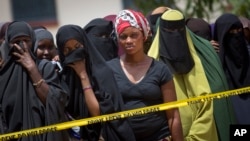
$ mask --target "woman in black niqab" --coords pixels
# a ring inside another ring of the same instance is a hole
[[[95,46],[96,48],[106,61],[110,60],[117,57],[118,55],[118,46],[115,42],[115,38],[113,26],[113,22],[112,21],[108,21],[102,18],[97,18],[92,20],[89,23],[83,27],[89,38]]]
[[[5,42],[3,46],[3,51],[7,54],[6,59],[5,65],[1,68],[0,73],[0,102],[1,106],[0,113],[0,128],[1,134],[19,131],[48,125],[53,124],[60,122],[64,122],[66,119],[64,115],[64,109],[67,98],[65,91],[61,87],[58,75],[55,72],[55,65],[46,60],[37,61],[31,50],[32,50],[34,45],[35,39],[33,31],[27,23],[23,22],[16,21],[11,23],[10,23],[7,29],[5,38]],[[22,57],[23,53],[19,52],[17,57],[13,52],[17,53],[11,42],[15,39],[23,36],[31,38],[30,46],[26,43],[22,51],[28,52],[30,57],[26,58],[30,62],[34,62],[36,67],[30,71],[33,72],[38,69],[39,73],[35,76],[40,75],[44,81],[39,84],[41,86],[34,86],[34,82],[32,81],[34,77],[27,69],[27,66],[20,62],[20,58],[28,56],[23,56]],[[67,141],[68,139],[67,132],[66,134],[64,130],[59,132],[52,132],[34,136],[30,136],[17,139],[19,141],[50,141],[54,140]],[[38,91],[39,87],[43,87],[44,85],[48,85],[48,89],[43,91],[46,97],[42,99]]]
[[[223,68],[226,75],[230,90],[231,89],[236,89],[244,87],[250,86],[250,76],[249,57],[246,43],[244,37],[242,24],[237,16],[232,14],[226,13],[221,16],[216,20],[214,30],[214,35],[215,40],[219,42],[220,47],[219,52],[219,56],[222,63]],[[232,96],[231,99],[232,99],[235,111],[239,124],[250,124],[250,114],[249,110],[250,104],[250,98],[249,93],[237,96]]]
[[[229,85],[231,89],[239,88],[250,85],[250,81],[247,77],[250,72],[249,67],[249,57],[247,48],[245,40],[244,41],[243,27],[240,21],[236,15],[231,14],[227,13],[228,14],[224,14],[217,19],[215,23],[214,32],[215,40],[219,42],[220,46],[219,56],[221,60],[223,67],[228,79]],[[228,32],[231,30],[234,31],[238,31],[234,33],[232,33]]]
[[[179,74],[186,74],[191,71],[191,70],[194,66],[194,61],[192,57],[188,46],[188,42],[186,37],[185,20],[186,19],[182,19],[174,21],[169,20],[169,21],[164,20],[160,19],[159,25],[164,28],[159,28],[159,33],[161,38],[159,38],[160,46],[160,58],[164,63],[169,64],[170,68],[174,73]]]
[[[99,104],[100,110],[100,114],[105,114],[117,112],[123,110],[123,102],[118,91],[113,74],[109,67],[106,64],[104,59],[100,53],[96,49],[88,38],[86,34],[82,28],[77,25],[65,25],[60,27],[56,35],[57,43],[60,59],[62,62],[64,69],[62,73],[62,78],[67,84],[69,88],[70,98],[69,102],[67,106],[67,112],[71,115],[76,119],[90,117],[90,112],[86,104],[85,98],[84,96],[85,92],[82,87],[81,82],[79,78],[76,73],[69,65],[77,61],[81,60],[85,60],[86,68],[87,73],[90,80],[91,85],[96,98]],[[132,130],[128,124],[126,119],[120,119],[98,124],[94,124],[81,127],[81,137],[85,140],[94,141],[98,140],[100,135],[107,141],[131,141],[135,140]],[[65,44],[69,39],[75,39],[84,46],[79,48],[72,51],[72,52],[65,56],[63,52]]]

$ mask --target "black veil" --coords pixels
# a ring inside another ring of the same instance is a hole
[[[101,114],[105,114],[117,112],[123,110],[123,102],[118,90],[113,74],[111,70],[107,65],[104,59],[91,42],[82,28],[76,25],[63,25],[58,31],[56,36],[60,59],[65,67],[62,77],[65,81],[69,87],[70,92],[70,100],[68,106],[69,113],[79,118],[89,117],[90,116],[88,112],[87,107],[84,103],[83,91],[79,79],[76,75],[72,69],[66,67],[64,62],[73,62],[80,59],[85,59],[86,63],[87,72],[97,99],[99,100]],[[99,124],[81,127],[82,131],[81,133],[84,138],[88,132],[87,139],[90,140],[94,140],[98,139],[101,131],[105,140],[112,141],[133,141],[134,138],[132,130],[128,124],[126,119],[119,120],[115,120]],[[84,45],[84,48],[79,48],[74,51],[68,56],[63,56],[63,47],[68,39],[75,39]]]

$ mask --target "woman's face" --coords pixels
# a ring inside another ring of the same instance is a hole
[[[129,54],[133,54],[139,51],[139,50],[143,51],[144,37],[142,31],[137,28],[133,27],[129,27],[127,28],[118,36],[118,40],[119,44],[124,50],[125,52]]]
[[[69,39],[65,44],[63,50],[63,54],[66,56],[71,52],[78,48],[83,47],[83,45],[81,43],[74,39]]]
[[[37,58],[41,59],[45,59],[52,60],[52,59],[55,55],[56,51],[56,49],[52,40],[48,39],[42,39],[44,40],[40,40],[38,43],[38,46],[36,52],[36,54]]]
[[[14,44],[18,44],[19,46],[21,42],[25,42],[30,49],[32,46],[32,41],[31,37],[27,36],[20,36],[18,37],[17,37],[10,41],[11,46]]]

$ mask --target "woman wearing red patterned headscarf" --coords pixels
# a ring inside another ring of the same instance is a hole
[[[109,65],[114,72],[115,78],[117,82],[119,90],[123,98],[125,110],[139,108],[168,102],[172,101],[176,101],[176,95],[173,81],[173,77],[168,67],[164,64],[146,55],[144,51],[145,42],[150,34],[150,28],[147,20],[141,13],[131,10],[123,10],[118,13],[115,22],[115,28],[119,45],[123,48],[124,54],[108,62]],[[175,140],[182,141],[183,137],[181,123],[178,108],[164,111],[151,112],[147,114],[129,118],[129,121],[138,141],[162,141]]]

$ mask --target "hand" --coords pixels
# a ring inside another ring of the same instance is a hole
[[[11,54],[13,54],[13,55],[17,57],[17,58],[16,62],[20,63],[27,71],[32,71],[33,68],[37,66],[36,65],[32,57],[31,57],[29,48],[27,44],[25,43],[27,42],[23,42],[23,47],[22,47],[19,45],[15,43],[14,45],[13,43],[13,47],[17,50]]]
[[[210,41],[210,42],[213,47],[218,54],[219,51],[219,43],[217,41],[213,40]]]
[[[85,60],[81,60],[77,61],[73,63],[68,65],[70,67],[74,69],[74,70],[80,78],[85,78],[87,74],[86,69]]]
[[[3,66],[4,64],[4,60],[1,56],[0,58],[0,70]]]
[[[59,55],[55,55],[52,59],[52,61],[59,61]]]

